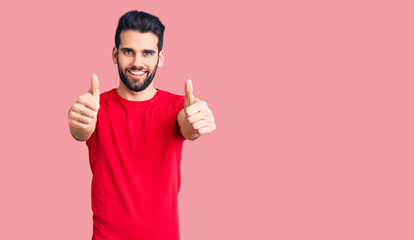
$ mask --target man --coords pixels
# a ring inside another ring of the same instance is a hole
[[[69,112],[69,125],[72,136],[79,141],[85,141],[89,149],[90,164],[93,175],[92,183],[93,239],[129,240],[133,239],[180,240],[177,204],[177,197],[180,186],[180,168],[182,145],[185,139],[193,140],[204,134],[210,133],[216,128],[212,113],[205,102],[194,97],[191,79],[185,81],[185,97],[157,89],[152,84],[158,66],[162,66],[164,62],[163,40],[164,26],[157,17],[144,12],[130,11],[121,17],[115,35],[115,45],[112,56],[114,63],[118,65],[120,81],[118,87],[100,95],[98,77],[92,74],[90,91],[80,96]]]

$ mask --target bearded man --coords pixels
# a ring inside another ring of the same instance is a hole
[[[113,62],[117,65],[120,79],[118,88],[100,94],[98,77],[92,74],[90,90],[79,97],[76,102],[70,109],[68,113],[70,132],[77,141],[85,141],[88,148],[90,165],[93,176],[91,190],[93,217],[93,240],[107,239],[116,240],[143,239],[172,240],[180,240],[177,198],[180,186],[180,168],[182,148],[185,139],[196,140],[200,135],[212,132],[216,127],[212,112],[205,102],[194,97],[191,79],[185,81],[185,97],[155,88],[153,82],[157,69],[164,64],[163,37],[165,28],[158,17],[141,11],[129,11],[120,18],[116,32],[112,56]]]

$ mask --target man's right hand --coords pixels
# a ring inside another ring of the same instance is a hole
[[[95,130],[97,120],[97,116],[99,108],[99,83],[97,75],[93,74],[91,78],[91,85],[90,89],[79,97],[74,105],[70,109],[68,114],[68,118],[71,135],[78,141],[84,141],[88,139],[92,134]]]

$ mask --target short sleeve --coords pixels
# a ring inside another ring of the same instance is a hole
[[[185,97],[183,96],[179,96],[176,101],[173,108],[175,110],[173,111],[175,118],[176,124],[177,134],[181,139],[185,140],[185,138],[182,134],[180,130],[180,127],[177,120],[178,114],[184,107],[184,101]]]

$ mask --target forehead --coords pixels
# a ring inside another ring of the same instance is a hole
[[[142,33],[138,31],[130,30],[125,30],[120,33],[120,44],[119,48],[123,48],[142,49],[147,49],[158,50],[158,36],[151,32]]]

